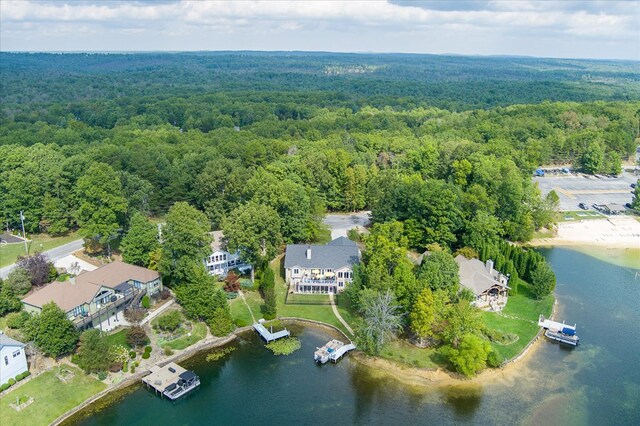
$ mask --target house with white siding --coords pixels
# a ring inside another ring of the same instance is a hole
[[[324,245],[292,244],[287,245],[284,264],[287,282],[290,290],[296,293],[303,293],[336,294],[342,292],[353,279],[353,267],[360,262],[361,254],[356,243],[344,237],[340,237]]]
[[[212,239],[211,246],[212,252],[205,260],[205,264],[209,275],[216,276],[221,278],[226,276],[230,270],[236,269],[241,273],[246,273],[251,271],[252,265],[242,260],[239,252],[230,253],[226,248],[226,243],[222,231],[215,231],[210,233]]]
[[[25,344],[24,344],[9,337],[0,331],[0,386],[6,383],[11,379],[28,370],[28,366],[25,351]]]

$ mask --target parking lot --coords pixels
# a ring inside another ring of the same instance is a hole
[[[619,177],[596,176],[577,174],[569,174],[547,175],[543,177],[534,177],[534,182],[537,182],[544,196],[554,189],[560,198],[560,211],[572,211],[579,210],[578,204],[583,203],[592,209],[591,204],[608,204],[615,203],[623,205],[631,202],[633,197],[631,184],[636,183],[638,178],[631,173],[623,172]]]

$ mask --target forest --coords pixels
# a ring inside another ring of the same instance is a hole
[[[536,230],[553,223],[557,199],[552,192],[544,198],[530,177],[539,165],[560,164],[593,173],[617,174],[634,153],[640,128],[640,72],[634,62],[406,55],[225,52],[180,54],[0,54],[0,203],[3,228],[18,229],[22,210],[26,232],[60,235],[77,229],[93,252],[109,252],[114,241],[121,241],[126,261],[159,268],[171,286],[191,281],[192,264],[180,262],[206,255],[207,242],[195,235],[196,247],[184,247],[178,224],[192,223],[191,231],[224,230],[230,246],[259,264],[282,252],[284,243],[315,242],[323,231],[320,218],[328,211],[346,212],[370,209],[374,225],[371,235],[364,237],[364,262],[349,297],[363,314],[393,299],[408,314],[403,321],[422,338],[446,343],[453,360],[464,345],[479,346],[472,328],[464,326],[453,335],[436,325],[433,315],[444,315],[449,323],[474,324],[467,300],[452,287],[452,252],[471,254],[484,258],[502,256],[501,265],[532,282],[546,283],[540,297],[554,290],[542,259],[504,247],[502,241],[527,242]],[[167,243],[160,251],[149,218],[167,218]],[[422,253],[427,249],[437,254],[416,270],[405,261],[406,250]],[[426,319],[415,304],[432,306],[434,297],[447,306]],[[379,352],[374,334],[365,334],[364,343]],[[193,297],[183,286],[177,295],[184,302]]]

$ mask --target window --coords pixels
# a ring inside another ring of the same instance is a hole
[[[74,316],[78,316],[83,314],[83,306],[81,305],[73,309],[73,314]]]
[[[21,351],[19,350],[15,351],[12,354],[12,355],[14,358],[20,355]]]
[[[9,362],[8,357],[9,356],[6,356],[4,357],[5,365],[8,365]]]
[[[294,275],[298,275],[299,273],[299,269],[295,268],[294,270],[293,268],[293,273]]]

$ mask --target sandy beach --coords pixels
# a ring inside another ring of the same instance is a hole
[[[592,246],[623,249],[640,249],[640,222],[632,217],[624,216],[601,219],[584,220],[572,222],[562,222],[557,225],[557,229],[556,236],[552,238],[542,238],[533,240],[527,244],[534,246]]]

